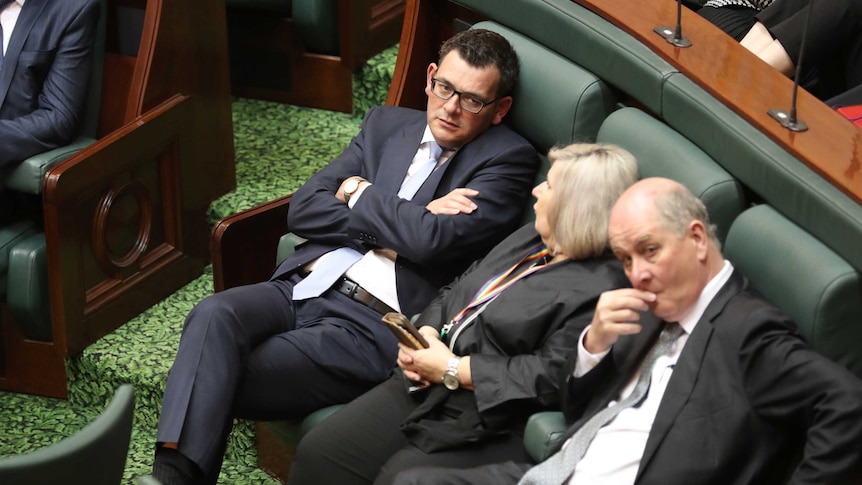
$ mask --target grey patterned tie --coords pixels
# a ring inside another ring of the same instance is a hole
[[[639,405],[648,393],[653,367],[658,358],[669,353],[678,337],[683,333],[682,327],[677,323],[667,323],[654,347],[646,357],[641,365],[641,373],[633,391],[630,395],[616,404],[603,409],[592,416],[572,437],[568,445],[540,464],[530,469],[518,483],[522,485],[559,485],[565,483],[573,473],[577,464],[584,455],[594,437],[601,428],[609,423],[622,411],[630,407]]]

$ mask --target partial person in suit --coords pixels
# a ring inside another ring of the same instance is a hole
[[[100,12],[98,1],[92,0],[0,0],[0,26],[2,30],[2,53],[0,57],[0,167],[68,143],[76,136],[81,124],[91,69],[93,46]]]
[[[854,0],[734,0],[709,0],[698,13],[723,30],[764,61],[789,77],[795,77],[797,64],[802,60],[799,84],[807,90],[831,106],[862,103],[859,87],[862,83],[862,2]],[[801,42],[808,23],[804,47]]]
[[[281,264],[268,282],[227,290],[204,299],[188,315],[164,395],[153,474],[166,485],[181,483],[216,483],[233,417],[267,420],[299,417],[325,406],[348,402],[390,376],[398,353],[397,341],[381,321],[381,315],[394,310],[413,315],[427,306],[440,288],[518,227],[539,162],[532,145],[501,123],[509,110],[519,71],[518,58],[506,38],[486,30],[471,30],[456,35],[441,46],[439,61],[427,67],[427,112],[386,106],[369,110],[356,137],[339,157],[309,179],[295,194],[289,208],[288,229],[308,240]]]
[[[438,483],[613,484],[862,484],[862,383],[846,369],[809,348],[788,317],[748,287],[746,279],[723,258],[703,204],[682,185],[667,179],[641,180],[622,195],[612,212],[609,227],[611,246],[634,287],[602,294],[593,319],[564,370],[562,408],[572,424],[561,450],[536,467],[515,461],[468,470],[414,469],[399,477],[399,484]],[[609,421],[591,419],[597,415],[617,414]],[[597,430],[592,440],[587,439],[590,429]]]
[[[347,484],[388,484],[400,470],[422,465],[470,467],[509,459],[524,459],[523,430],[530,414],[558,406],[560,373],[582,330],[590,323],[600,293],[627,285],[622,268],[609,251],[606,230],[609,212],[616,198],[637,179],[637,164],[631,153],[612,145],[575,144],[549,151],[551,166],[545,182],[533,188],[535,220],[510,236],[445,289],[419,317],[417,325],[430,347],[417,351],[401,344],[398,362],[401,371],[343,408],[316,427],[301,441],[288,481],[290,485],[329,483]],[[409,394],[404,377],[431,386]]]

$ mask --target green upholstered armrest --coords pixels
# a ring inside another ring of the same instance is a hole
[[[561,440],[567,429],[567,425],[563,413],[558,411],[548,411],[533,414],[528,420],[524,434],[524,445],[527,451],[536,462],[542,462],[559,448]]]
[[[276,265],[278,265],[294,252],[296,246],[307,240],[292,233],[287,233],[281,236],[277,249]]]
[[[311,429],[334,413],[343,406],[341,405],[333,405],[321,409],[311,413],[303,420],[300,426],[300,436],[303,436],[308,433]]]
[[[308,52],[338,56],[339,54],[338,4],[337,0],[292,0],[292,19]]]
[[[46,245],[44,233],[36,233],[17,243],[11,250],[9,256],[7,299],[9,310],[27,338],[39,341],[52,341],[52,327],[48,294],[48,279]]]
[[[37,233],[36,224],[29,220],[24,220],[8,224],[0,227],[0,298],[6,295],[7,283],[13,283],[8,280],[9,259],[9,255],[12,249],[22,241]]]
[[[686,186],[703,201],[708,210],[711,221],[717,225],[719,239],[723,241],[733,221],[745,209],[745,199],[741,184],[701,149],[662,122],[635,108],[623,108],[609,116],[602,125],[598,137],[599,142],[616,144],[628,150],[637,158],[640,178],[660,176],[674,179]]]
[[[862,285],[859,274],[848,262],[811,235],[767,205],[760,205],[745,211],[736,220],[729,231],[724,250],[725,255],[750,281],[753,287],[771,302],[789,314],[797,324],[802,334],[815,349],[830,358],[846,366],[858,376],[862,376]]]
[[[11,189],[30,194],[41,194],[42,185],[46,172],[59,163],[69,158],[95,141],[93,138],[80,137],[68,145],[35,155],[17,164],[4,168],[0,177],[0,183],[4,189]]]

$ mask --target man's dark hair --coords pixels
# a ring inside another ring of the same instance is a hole
[[[484,68],[488,66],[495,66],[500,73],[500,78],[496,92],[496,98],[511,95],[518,80],[519,74],[519,63],[518,58],[511,44],[501,35],[493,31],[482,29],[471,29],[460,32],[444,42],[440,49],[438,64],[442,63],[443,58],[453,50],[457,51],[462,59],[472,66],[478,68]]]

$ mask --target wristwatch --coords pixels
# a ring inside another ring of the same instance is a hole
[[[448,367],[442,378],[443,385],[448,389],[452,391],[456,390],[460,387],[460,383],[458,379],[458,366],[461,358],[453,355],[448,362]]]
[[[356,192],[359,187],[360,183],[364,180],[360,177],[352,177],[345,185],[343,191],[345,202],[349,202],[351,196]]]

